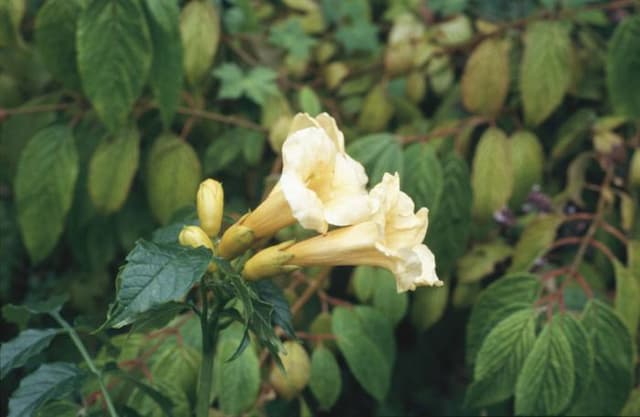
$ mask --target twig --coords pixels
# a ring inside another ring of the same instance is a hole
[[[406,144],[414,142],[427,142],[431,140],[460,133],[464,129],[477,126],[490,121],[486,117],[474,116],[469,118],[461,120],[460,122],[453,126],[447,126],[440,128],[438,128],[424,135],[418,135],[404,136],[400,138],[401,143]]]
[[[177,113],[196,117],[220,122],[222,123],[234,125],[245,128],[262,132],[266,132],[268,130],[258,124],[247,119],[237,116],[229,116],[209,111],[187,108],[189,107],[178,107]]]

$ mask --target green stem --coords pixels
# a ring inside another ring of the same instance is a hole
[[[196,417],[208,417],[213,375],[213,365],[215,350],[215,344],[217,323],[215,323],[216,317],[209,318],[209,307],[207,297],[207,291],[203,281],[201,283],[202,313],[200,317],[201,322],[202,340],[202,359],[198,383],[196,411]]]
[[[102,378],[102,373],[98,370],[75,329],[57,312],[51,312],[51,316],[60,324],[70,337],[92,373],[96,376],[107,408],[111,417],[118,417],[118,415]]]

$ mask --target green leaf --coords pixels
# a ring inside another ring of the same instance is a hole
[[[244,332],[242,326],[238,324],[234,324],[222,332],[218,343],[214,365],[214,381],[213,385],[219,400],[222,411],[228,415],[240,415],[246,411],[255,403],[260,389],[260,368],[258,358],[253,347],[246,348],[236,359],[229,361],[243,338]]]
[[[492,117],[498,114],[502,108],[503,104],[508,92],[510,78],[509,57],[510,43],[504,39],[489,38],[476,47],[469,57],[464,69],[461,81],[463,103],[470,112]]]
[[[412,322],[420,332],[428,329],[438,322],[444,314],[447,306],[449,291],[449,286],[445,283],[444,287],[422,287],[416,289],[411,308],[411,318]]]
[[[165,225],[179,209],[194,202],[197,189],[201,176],[201,169],[198,157],[191,145],[170,134],[165,134],[156,139],[150,151],[147,166],[147,195],[152,212],[157,220]]]
[[[270,96],[277,93],[277,87],[275,81],[277,77],[277,73],[269,68],[262,66],[255,67],[246,73],[237,65],[233,63],[224,63],[212,73],[221,81],[221,88],[218,94],[219,98],[237,99],[245,95],[256,103],[260,105]]]
[[[527,124],[535,126],[544,121],[562,101],[571,81],[571,63],[572,47],[567,26],[563,22],[544,21],[528,24],[524,37],[524,51],[521,63],[519,84],[524,108],[524,116]]]
[[[500,238],[490,242],[476,244],[457,262],[457,275],[459,283],[469,284],[478,282],[494,271],[496,264],[503,262],[511,256],[514,249]]]
[[[473,194],[473,215],[477,220],[485,222],[491,220],[495,212],[502,209],[510,198],[513,187],[513,170],[511,158],[511,149],[510,144],[504,132],[498,128],[491,127],[486,130],[481,137],[475,152],[473,160],[472,184]]]
[[[49,402],[44,406],[40,408],[36,415],[38,417],[49,417],[53,416],[58,417],[77,417],[81,411],[81,406],[71,401],[66,400],[62,401],[53,401]]]
[[[28,417],[33,416],[38,409],[46,402],[51,399],[60,399],[74,391],[79,385],[84,373],[72,363],[50,363],[41,365],[36,371],[22,379],[18,388],[9,400],[9,413],[8,417]]]
[[[335,32],[335,39],[344,47],[347,54],[352,54],[356,52],[364,52],[373,53],[379,48],[378,35],[378,27],[369,21],[359,16],[349,24],[340,24]]]
[[[396,281],[393,275],[386,269],[364,266],[360,266],[355,269],[353,277],[353,284],[357,298],[362,302],[370,302],[373,306],[384,314],[394,326],[400,322],[406,313],[408,304],[408,298],[407,293],[397,293],[396,286]]]
[[[35,32],[35,40],[37,48],[45,64],[54,77],[62,81],[68,87],[74,89],[80,89],[80,80],[76,64],[76,30],[78,18],[82,10],[82,3],[78,0],[52,0],[46,2],[39,10],[36,17]]]
[[[117,292],[115,302],[109,312],[106,325],[119,328],[135,321],[138,315],[169,301],[176,301],[183,297],[204,274],[211,259],[211,250],[201,247],[196,249],[173,245],[160,245],[144,240],[140,240],[126,258],[127,262],[121,269],[117,278]]]
[[[369,306],[356,305],[353,310],[359,318],[363,329],[368,334],[370,339],[375,343],[384,355],[388,363],[392,366],[395,360],[396,350],[396,343],[394,335],[394,330],[392,324],[386,315],[374,308]]]
[[[626,417],[631,417],[640,415],[640,388],[635,388],[632,392],[626,404],[621,413],[621,416]]]
[[[263,156],[265,144],[266,144],[265,135],[259,132],[245,130],[242,136],[242,149],[244,158],[248,165],[253,166],[257,165],[261,160]]]
[[[500,322],[515,312],[532,307],[542,288],[541,283],[535,275],[527,274],[513,274],[501,278],[490,285],[480,294],[472,310],[466,329],[466,361],[469,365],[474,363],[479,350],[489,332]]]
[[[616,294],[614,303],[615,309],[625,323],[633,340],[634,340],[640,323],[640,283],[634,275],[632,271],[616,260],[613,263],[616,282]]]
[[[515,411],[517,415],[537,415],[541,416],[552,415],[559,415],[568,404],[574,391],[575,377],[575,368],[571,346],[557,318],[545,326],[535,343],[531,352],[526,358],[520,374],[517,380],[515,398]]]
[[[91,159],[88,176],[88,190],[93,203],[98,210],[106,214],[118,211],[125,202],[135,174],[138,167],[140,148],[140,136],[135,127],[118,132],[115,137],[105,136],[98,146]]]
[[[127,372],[123,371],[118,368],[109,371],[110,374],[114,374],[119,378],[124,380],[128,383],[135,387],[136,390],[152,400],[163,411],[165,416],[172,417],[173,413],[172,414],[173,405],[171,400],[166,396],[155,388]]]
[[[152,60],[149,76],[149,83],[154,96],[156,98],[165,127],[169,127],[179,103],[183,77],[183,67],[182,63],[183,57],[182,43],[179,25],[180,8],[175,0],[146,0],[144,4],[147,14],[153,51]]]
[[[573,404],[576,399],[580,397],[590,382],[594,366],[594,357],[595,353],[587,332],[582,323],[570,314],[564,314],[557,318],[559,326],[566,337],[571,349],[573,358],[575,378],[575,383],[572,396],[569,405]]]
[[[381,401],[385,398],[389,388],[391,373],[391,364],[381,349],[371,338],[372,334],[367,333],[358,315],[353,311],[338,306],[333,312],[332,323],[332,330],[336,338],[337,345],[344,356],[349,368],[362,387],[377,400]]]
[[[302,27],[299,19],[294,18],[290,18],[271,26],[269,33],[269,42],[286,50],[291,56],[303,60],[307,60],[312,49],[316,44],[316,40],[305,33]]]
[[[49,345],[51,341],[58,333],[58,329],[28,329],[23,331],[15,338],[7,342],[3,343],[2,350],[2,361],[0,365],[0,379],[4,378],[10,370],[20,367],[26,364],[29,359],[41,352]]]
[[[497,324],[489,333],[480,348],[474,370],[474,381],[468,388],[465,400],[469,407],[477,408],[493,404],[507,399],[514,394],[517,379],[524,364],[535,343],[535,321],[537,314],[532,308],[516,311]]]
[[[220,20],[217,10],[211,2],[197,1],[191,1],[184,7],[180,16],[180,29],[183,48],[183,65],[186,78],[191,85],[195,86],[202,82],[209,73],[210,68],[219,45],[220,39]]]
[[[585,309],[582,322],[589,335],[595,354],[594,371],[587,388],[569,411],[568,415],[594,415],[599,416],[618,415],[624,405],[633,386],[634,355],[631,337],[624,323],[620,318],[609,306],[598,300],[591,300]]]
[[[83,89],[100,118],[111,131],[115,131],[125,124],[132,106],[142,90],[150,70],[152,46],[148,26],[141,6],[137,0],[92,0],[84,10],[78,22],[77,39],[78,54],[77,59],[79,71],[82,79]]]
[[[416,207],[425,207],[429,208],[430,217],[436,216],[438,212],[440,202],[442,198],[444,190],[444,174],[441,162],[438,160],[435,148],[426,143],[419,143],[408,146],[403,152],[404,160],[404,168],[405,176],[402,178],[404,191],[414,200]]]
[[[536,135],[529,131],[520,130],[513,133],[509,138],[514,179],[512,195],[510,201],[510,206],[516,209],[520,209],[522,205],[526,200],[534,186],[539,186],[543,184],[543,174],[545,158],[544,152],[540,140]]]
[[[551,150],[551,156],[554,161],[569,155],[581,146],[589,136],[588,134],[597,117],[596,113],[592,109],[586,108],[581,108],[569,116],[558,129],[555,141]]]
[[[322,105],[316,93],[310,87],[306,85],[300,89],[298,93],[298,102],[300,109],[304,112],[308,113],[312,116],[318,115],[322,110]]]
[[[195,349],[185,344],[177,344],[165,344],[158,354],[154,356],[154,361],[150,369],[154,378],[154,382],[162,381],[167,383],[189,395],[194,399],[196,390],[199,369],[201,362],[201,354]]]
[[[403,173],[403,160],[402,147],[394,135],[386,133],[372,134],[358,139],[348,146],[347,151],[352,157],[360,162],[364,165],[369,176],[369,185],[375,185],[380,181],[385,173],[393,174],[397,171],[402,179]]]
[[[137,316],[134,324],[132,325],[131,332],[135,332],[146,333],[152,330],[164,327],[175,317],[180,313],[189,307],[186,303],[176,302],[171,301],[157,306]]]
[[[528,271],[533,265],[536,260],[548,250],[556,235],[557,228],[562,224],[563,216],[552,214],[541,214],[530,222],[523,231],[514,249],[514,255],[509,271],[513,272]]]
[[[468,168],[465,161],[453,153],[449,153],[442,161],[444,184],[440,200],[437,204],[437,210],[434,217],[430,219],[430,225],[426,238],[426,242],[432,250],[437,260],[437,271],[440,276],[448,275],[455,262],[462,256],[467,246],[471,224],[472,193]]]
[[[75,184],[78,173],[78,157],[71,131],[66,126],[52,126],[38,132],[29,142],[22,153],[18,166],[15,188],[18,211],[18,219],[25,245],[33,261],[38,262],[45,258],[54,248],[62,232],[66,216],[71,206]]]
[[[251,284],[260,299],[269,304],[273,307],[272,321],[274,326],[278,326],[284,330],[289,337],[295,337],[295,330],[292,322],[293,318],[290,310],[289,303],[285,297],[283,292],[280,287],[270,280],[259,280]]]
[[[324,346],[320,345],[313,351],[311,359],[311,374],[309,383],[311,391],[317,400],[321,409],[328,410],[335,404],[341,393],[342,385],[340,370],[339,366],[332,352]]]
[[[634,119],[640,119],[640,98],[637,93],[640,88],[640,82],[637,77],[640,72],[640,16],[631,15],[617,26],[608,47],[607,62],[607,85],[612,104],[618,114]]]

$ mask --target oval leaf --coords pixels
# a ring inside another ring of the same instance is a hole
[[[334,356],[330,350],[321,345],[313,351],[311,359],[311,366],[310,387],[319,404],[321,409],[330,409],[336,402],[341,392],[342,384],[340,369]]]
[[[629,17],[617,26],[609,45],[607,59],[607,86],[612,103],[618,114],[634,119],[640,119],[640,84],[638,76],[640,72],[640,16]]]
[[[42,351],[48,346],[55,335],[59,333],[57,329],[28,329],[23,331],[15,338],[7,342],[2,344],[2,360],[0,364],[0,379],[4,379],[8,372],[13,369],[25,365],[29,359]]]

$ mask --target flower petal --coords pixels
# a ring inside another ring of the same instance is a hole
[[[284,195],[291,209],[293,215],[304,228],[316,230],[320,233],[325,233],[328,229],[328,225],[324,217],[323,205],[317,195],[305,185],[301,178],[290,172],[283,172],[279,182]]]
[[[442,286],[443,282],[438,279],[436,272],[435,258],[433,254],[426,245],[421,244],[416,246],[409,250],[403,250],[402,256],[403,260],[397,263],[393,269],[397,282],[397,289],[398,293],[404,292],[410,290],[414,290],[419,286]]]
[[[337,126],[335,119],[325,112],[315,117],[316,122],[325,130],[327,134],[332,140],[336,146],[339,152],[345,152],[344,140],[344,136]]]

